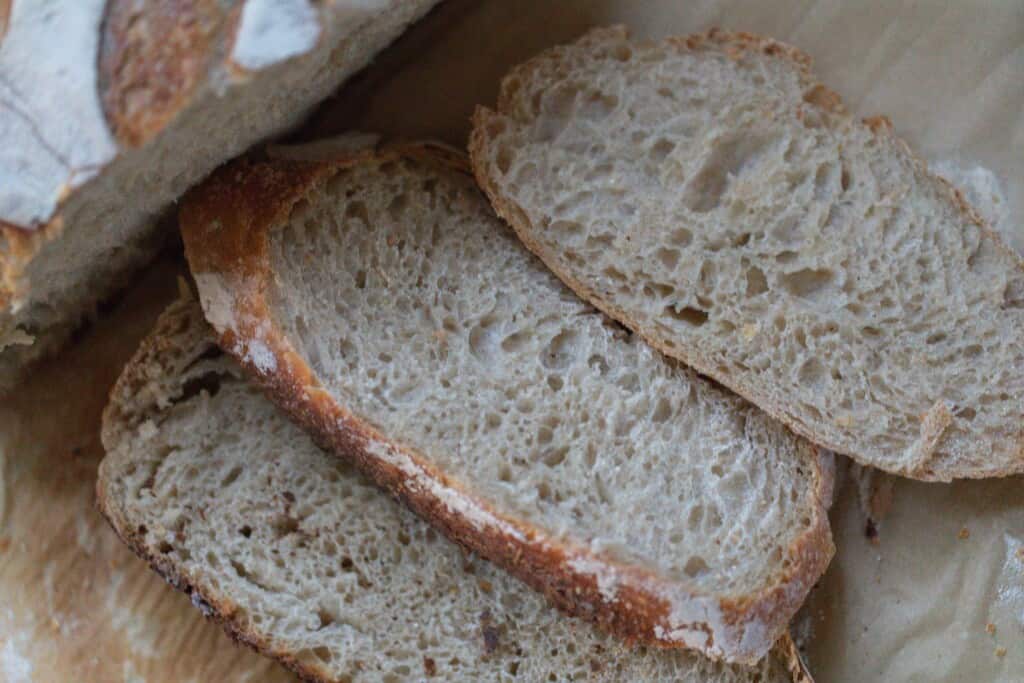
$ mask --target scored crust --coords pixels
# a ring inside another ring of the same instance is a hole
[[[146,542],[146,535],[131,521],[122,504],[127,495],[120,489],[119,474],[133,456],[130,440],[138,422],[158,416],[162,400],[174,397],[149,395],[140,401],[140,389],[167,376],[176,389],[181,389],[170,375],[176,371],[164,361],[180,346],[177,339],[184,331],[207,326],[192,294],[186,289],[179,300],[169,306],[124,369],[111,393],[111,399],[103,417],[103,440],[108,454],[101,465],[96,487],[96,506],[120,539],[170,585],[188,595],[192,603],[205,617],[218,623],[231,639],[279,662],[294,672],[303,680],[327,683],[334,680],[326,669],[315,662],[296,658],[295,653],[274,645],[272,636],[262,635],[242,618],[245,608],[224,597],[213,583],[199,574],[193,575],[168,556]],[[777,642],[769,655],[785,665],[795,683],[814,683],[787,631]],[[209,349],[202,345],[197,345],[188,356],[205,356]]]
[[[274,322],[267,298],[270,277],[268,234],[284,222],[293,205],[329,176],[360,163],[407,157],[447,172],[470,174],[466,156],[438,145],[420,144],[360,150],[317,163],[288,160],[260,164],[242,160],[220,170],[186,197],[180,219],[186,254],[199,289],[205,315],[215,328],[221,347],[233,354],[264,388],[270,398],[313,435],[319,444],[350,459],[376,482],[455,541],[503,567],[569,613],[589,619],[625,639],[669,647],[689,646],[717,659],[752,664],[766,654],[835,552],[825,510],[833,482],[829,456],[800,441],[814,464],[811,523],[788,547],[789,568],[778,571],[773,583],[757,594],[721,597],[699,594],[641,567],[621,565],[579,544],[555,540],[533,524],[501,514],[469,491],[466,485],[433,466],[423,455],[392,440],[336,403]],[[615,576],[621,588],[613,602],[604,597],[598,586],[600,574]],[[599,568],[597,573],[581,571],[578,567]]]
[[[575,293],[611,317],[621,322],[650,345],[669,357],[675,358],[717,381],[753,403],[796,433],[829,450],[846,454],[858,461],[915,479],[947,482],[959,477],[998,477],[1024,473],[1024,429],[1014,445],[1018,455],[1016,461],[1004,466],[980,470],[936,470],[932,465],[933,454],[941,441],[941,435],[924,429],[916,447],[916,456],[907,468],[887,467],[887,463],[868,460],[835,442],[827,432],[796,420],[772,401],[757,384],[719,373],[716,365],[695,346],[668,346],[644,329],[628,312],[594,291],[565,268],[534,238],[529,220],[522,209],[506,196],[488,172],[487,128],[513,107],[518,84],[531,78],[533,73],[552,60],[558,60],[565,51],[613,40],[628,40],[629,32],[623,25],[593,29],[575,43],[550,49],[514,68],[502,81],[495,111],[478,105],[472,117],[469,151],[474,174],[497,214],[511,226],[520,240],[533,253]],[[815,79],[810,56],[793,46],[768,38],[745,32],[733,32],[712,28],[705,32],[683,37],[670,37],[664,41],[682,51],[699,49],[708,44],[713,45],[732,58],[737,59],[750,52],[760,53],[789,61],[805,87],[805,103],[828,114],[847,119],[851,117],[837,93]],[[916,171],[934,181],[964,218],[978,227],[984,239],[990,239],[998,251],[1010,256],[1024,270],[1024,259],[1006,244],[948,180],[930,172],[925,162],[914,154],[905,142],[895,135],[891,121],[886,116],[871,116],[860,121],[875,135],[893,145],[912,162]]]

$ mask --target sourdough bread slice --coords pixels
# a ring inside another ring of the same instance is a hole
[[[271,397],[326,445],[354,462],[447,534],[544,592],[568,611],[586,616],[627,638],[698,649],[716,658],[753,663],[767,652],[828,562],[833,550],[824,507],[832,477],[829,459],[754,408],[650,349],[579,300],[520,245],[493,213],[471,178],[464,156],[438,148],[410,146],[358,152],[334,162],[242,162],[226,167],[188,197],[180,217],[187,254],[206,314],[227,348],[266,386]]]
[[[295,126],[313,107],[435,4],[436,0],[205,0],[79,0],[60,4],[25,0],[0,3],[5,22],[0,31],[0,210],[0,392],[12,388],[32,362],[57,350],[104,299],[126,284],[130,276],[161,248],[169,232],[161,219],[184,192],[219,165],[259,141]]]
[[[496,111],[478,109],[470,145],[476,174],[497,209],[529,247],[576,292],[668,354],[719,380],[820,445],[891,472],[928,480],[1005,475],[1024,470],[1024,266],[949,185],[926,170],[882,118],[857,122],[844,109],[838,96],[814,80],[807,57],[791,47],[751,35],[720,32],[643,44],[630,42],[624,28],[596,30],[570,46],[554,48],[513,70],[503,81]]]
[[[230,635],[277,659],[308,679],[324,681],[497,680],[679,681],[730,683],[809,681],[787,635],[763,662],[751,667],[718,664],[690,652],[627,647],[583,623],[560,615],[538,596],[494,566],[464,552],[379,491],[349,465],[322,452],[242,375],[236,363],[220,351],[196,301],[185,299],[170,306],[119,379],[104,417],[103,438],[108,454],[100,466],[98,503],[118,534],[172,584],[189,594],[195,605],[222,623]]]

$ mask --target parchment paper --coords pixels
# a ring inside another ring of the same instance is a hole
[[[434,137],[462,146],[474,104],[494,102],[498,79],[510,66],[553,44],[571,40],[591,26],[623,21],[641,38],[688,33],[714,25],[765,33],[798,45],[815,59],[817,73],[860,115],[888,114],[900,135],[928,159],[942,160],[968,172],[979,165],[992,173],[1006,199],[1003,227],[1010,243],[1024,250],[1024,4],[1021,0],[889,2],[799,1],[628,1],[448,0],[322,109],[298,137],[303,140],[355,128],[408,138]],[[163,263],[68,352],[39,371],[14,399],[0,403],[0,681],[27,681],[291,681],[284,671],[236,645],[122,547],[91,504],[95,467],[101,455],[97,423],[110,384],[139,339],[175,291],[176,264]],[[887,478],[893,482],[891,510],[873,510],[875,543],[867,537],[867,518],[852,478],[841,488],[832,514],[839,554],[795,626],[818,683],[888,681],[1024,681],[1024,478],[937,485]]]

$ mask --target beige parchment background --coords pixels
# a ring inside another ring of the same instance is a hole
[[[641,37],[685,34],[715,25],[765,33],[798,45],[814,58],[817,72],[859,115],[888,114],[899,133],[926,158],[952,160],[966,169],[978,164],[994,173],[1007,199],[1004,233],[1015,248],[1024,247],[1024,1],[941,0],[874,2],[827,0],[726,1],[593,1],[448,0],[321,109],[299,137],[306,139],[355,128],[408,138],[434,137],[462,146],[474,104],[493,102],[499,77],[512,65],[553,44],[570,40],[592,26],[622,21]],[[0,403],[0,680],[51,682],[287,681],[289,674],[231,642],[120,545],[93,507],[92,490],[99,458],[98,420],[110,384],[142,335],[175,292],[180,265],[171,258],[157,265],[66,353],[43,367],[15,396]],[[854,479],[841,488],[832,514],[839,554],[795,626],[818,683],[892,681],[1023,681],[1024,675],[1024,478],[939,485],[883,477],[875,480],[877,508],[891,485],[892,505],[874,511],[878,538],[869,539]]]

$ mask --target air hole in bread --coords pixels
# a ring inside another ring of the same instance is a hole
[[[674,270],[679,261],[680,253],[677,249],[659,248],[656,252],[656,256],[663,266],[670,271]]]
[[[677,228],[670,233],[669,238],[670,243],[679,247],[685,247],[691,244],[692,240],[692,232],[685,228]]]
[[[580,104],[577,113],[580,118],[596,123],[602,121],[606,118],[614,111],[617,106],[619,101],[617,96],[613,95],[607,95],[603,93],[594,91],[588,94]]]
[[[664,397],[660,397],[655,404],[655,407],[651,415],[651,419],[653,422],[658,424],[666,422],[671,415],[672,411],[672,404]]]
[[[1024,309],[1024,279],[1017,279],[1009,282],[1004,289],[1003,294],[1002,309]]]
[[[569,446],[564,446],[552,450],[546,453],[543,460],[546,465],[550,467],[556,467],[564,462],[569,451]]]
[[[746,169],[756,165],[768,145],[769,139],[757,135],[737,134],[719,140],[699,171],[689,183],[683,195],[683,204],[692,211],[698,213],[707,213],[719,207],[722,196],[728,187],[732,179],[740,175]]]
[[[684,571],[687,576],[691,578],[697,578],[708,572],[709,568],[704,558],[697,556],[691,556],[684,566]]]
[[[670,305],[663,308],[663,316],[672,320],[680,322],[692,327],[699,327],[703,325],[707,322],[709,316],[708,312],[691,306],[686,306],[679,308],[674,305]]]
[[[754,297],[767,292],[769,288],[766,277],[760,268],[752,266],[747,269],[746,274],[746,288],[745,293],[747,297]]]
[[[832,271],[827,269],[812,269],[806,268],[790,273],[780,274],[780,283],[791,296],[807,299],[813,299],[822,295],[832,282],[834,275]]]
[[[222,489],[226,488],[235,482],[242,472],[242,466],[234,466],[228,473],[221,482],[221,487]]]
[[[826,374],[826,370],[820,361],[816,358],[812,357],[802,364],[798,373],[798,380],[803,386],[817,388],[822,384]]]
[[[667,156],[675,149],[675,144],[669,140],[661,138],[651,146],[648,156],[655,164],[659,164],[664,161]]]
[[[571,363],[575,355],[578,342],[578,334],[571,330],[563,330],[551,340],[542,354],[541,361],[544,367],[550,369],[563,369]]]

